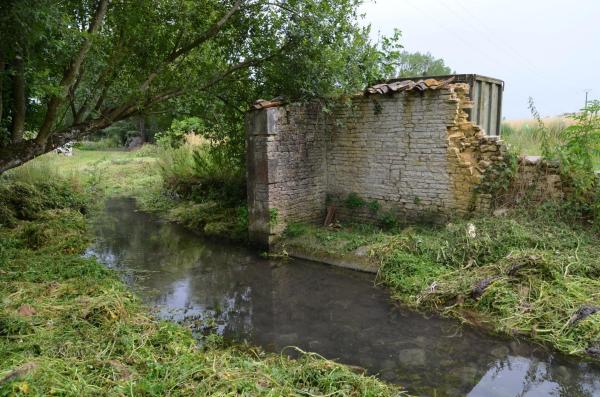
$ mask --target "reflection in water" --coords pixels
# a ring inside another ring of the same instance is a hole
[[[491,337],[452,321],[423,315],[395,307],[389,301],[386,292],[373,286],[371,275],[300,261],[278,262],[264,259],[241,247],[206,241],[172,224],[159,222],[149,215],[135,212],[135,202],[129,199],[113,199],[94,224],[98,242],[89,251],[109,266],[121,270],[124,277],[148,303],[156,306],[160,316],[178,321],[186,319],[210,320],[219,334],[262,346],[268,350],[278,352],[291,345],[346,363],[361,366],[385,380],[402,384],[414,393],[445,395],[494,396],[600,396],[600,368],[587,363],[580,363],[547,352],[542,348],[522,342]]]

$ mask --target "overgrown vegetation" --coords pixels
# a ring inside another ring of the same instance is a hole
[[[591,315],[573,323],[573,318],[582,307],[600,307],[600,237],[582,225],[574,224],[568,210],[559,204],[547,203],[535,209],[516,209],[501,217],[482,216],[471,220],[458,220],[441,227],[414,226],[385,232],[373,226],[351,225],[340,230],[298,224],[288,228],[286,245],[307,248],[329,255],[340,256],[353,255],[359,248],[380,265],[379,280],[390,288],[394,298],[412,307],[443,312],[447,315],[513,335],[526,335],[536,340],[548,343],[569,354],[588,355],[600,341],[600,315]]]
[[[515,152],[521,155],[528,155],[541,156],[549,154],[543,150],[544,145],[552,151],[553,148],[562,146],[565,142],[566,135],[573,125],[581,123],[579,120],[585,113],[577,113],[569,116],[553,117],[548,117],[544,118],[540,117],[536,109],[535,114],[532,119],[521,120],[503,121],[501,128],[501,137]],[[593,151],[589,154],[592,154],[593,169],[600,170],[600,156]],[[587,121],[588,125],[594,120],[593,111],[595,101],[592,101],[587,111]]]
[[[578,113],[572,116],[574,123],[560,131],[558,135],[558,142],[551,142],[550,132],[543,122],[531,98],[530,99],[530,108],[534,117],[537,121],[541,143],[542,155],[548,161],[556,160],[559,164],[562,180],[565,185],[566,199],[570,207],[584,216],[589,216],[596,225],[600,228],[600,184],[598,176],[594,172],[595,163],[600,157],[600,101],[595,99]]]
[[[194,230],[198,230],[206,235],[225,238],[233,240],[245,240],[247,236],[247,219],[245,173],[234,160],[226,156],[224,152],[207,144],[195,145],[185,144],[175,148],[165,148],[161,153],[159,161],[163,183],[163,193],[173,198],[175,206],[169,212],[169,219],[177,221]]]
[[[72,158],[50,153],[7,173],[5,177],[39,181],[67,178],[80,185],[80,190],[94,196],[96,204],[101,204],[107,196],[131,196],[136,198],[140,209],[160,213],[167,219],[180,223],[189,228],[205,235],[243,242],[247,237],[247,219],[245,177],[236,160],[228,159],[225,152],[213,147],[205,140],[194,136],[176,148],[168,146],[144,145],[141,149],[131,152],[120,150],[77,150]]]
[[[159,146],[176,148],[186,143],[186,138],[192,135],[202,135],[202,133],[206,133],[205,123],[198,117],[187,117],[185,118],[173,120],[169,129],[160,132],[155,135],[156,142]]]
[[[556,145],[560,139],[560,134],[562,130],[572,123],[572,120],[566,117],[542,118],[543,123],[546,129],[544,138],[539,130],[538,120],[533,119],[504,121],[501,126],[501,138],[514,149],[517,153],[525,155],[538,156],[542,156],[542,138],[549,140],[549,145]]]
[[[350,192],[344,201],[344,205],[349,209],[358,209],[363,207],[367,204],[365,200],[360,197],[357,193],[353,192]]]
[[[356,374],[347,368],[309,353],[301,354],[298,360],[292,360],[283,355],[267,354],[258,349],[247,346],[226,346],[218,337],[210,336],[199,346],[189,330],[175,324],[155,320],[118,279],[117,274],[91,259],[80,256],[88,244],[84,215],[88,195],[78,186],[58,176],[51,181],[33,178],[25,179],[13,173],[2,180],[2,212],[11,218],[11,225],[0,226],[0,358],[0,395],[270,395],[295,395],[388,396],[401,394],[400,390],[382,383],[371,377]]]

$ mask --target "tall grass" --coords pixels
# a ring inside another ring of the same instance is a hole
[[[532,119],[519,119],[521,120],[504,121],[501,126],[501,136],[504,141],[515,149],[519,153],[523,155],[542,155],[542,144],[543,134],[538,125],[536,120]],[[542,120],[547,129],[546,137],[549,139],[548,145],[553,146],[558,145],[561,141],[560,137],[563,130],[567,127],[574,124],[574,120],[560,117],[551,117]]]
[[[160,171],[163,179],[163,193],[170,197],[175,198],[175,203],[170,210],[169,219],[180,223],[189,228],[200,232],[206,235],[235,240],[245,240],[247,233],[247,210],[245,204],[246,193],[244,172],[238,167],[222,152],[205,142],[196,144],[188,142],[176,148],[167,146],[160,149],[159,158]]]
[[[20,166],[10,170],[3,174],[1,178],[13,181],[19,181],[33,185],[55,180],[67,180],[76,186],[80,186],[80,180],[79,175],[71,170],[64,169],[60,166],[64,161],[65,157],[54,152],[51,152],[38,157]]]
[[[176,148],[168,147],[160,147],[158,154],[158,162],[160,170],[165,186],[171,187],[176,186],[182,181],[190,181],[194,176],[194,170],[193,153],[194,147],[186,144]]]

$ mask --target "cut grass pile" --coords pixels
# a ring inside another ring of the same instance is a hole
[[[225,346],[217,336],[208,337],[200,348],[188,329],[175,324],[155,320],[127,289],[114,272],[80,254],[88,244],[85,218],[81,211],[81,202],[71,198],[81,197],[79,193],[51,201],[36,195],[42,189],[30,185],[31,195],[22,196],[21,200],[34,200],[38,206],[32,216],[16,213],[11,227],[0,227],[0,372],[0,395],[146,395],[153,396],[176,395],[265,395],[393,396],[403,394],[399,389],[312,354],[301,354],[299,359],[292,360],[283,355],[269,354],[248,346]],[[10,192],[16,181],[2,180],[3,187]]]
[[[468,220],[458,220],[441,227],[416,226],[385,232],[373,227],[351,226],[339,230],[297,225],[288,228],[285,245],[330,255],[346,256],[364,252],[380,265],[379,280],[389,288],[394,298],[412,307],[438,311],[465,321],[490,327],[499,332],[515,335],[526,335],[538,341],[550,344],[565,353],[600,359],[597,352],[600,345],[600,312],[579,319],[578,313],[600,309],[600,237],[591,230],[569,221],[564,210],[553,204],[547,204],[534,210],[517,209],[502,217],[480,217]]]

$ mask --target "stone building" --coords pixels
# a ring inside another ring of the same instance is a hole
[[[505,149],[497,135],[489,135],[469,119],[469,114],[476,113],[500,119],[501,82],[497,79],[496,96],[487,103],[479,91],[479,103],[470,101],[473,86],[452,76],[446,78],[387,82],[370,87],[362,94],[332,103],[285,104],[277,101],[258,101],[246,117],[249,226],[250,240],[262,246],[269,246],[290,222],[323,223],[328,213],[341,221],[375,222],[386,217],[392,217],[403,222],[438,222],[476,210],[487,209],[489,198],[475,193],[487,168],[503,160]],[[486,104],[495,102],[494,114]]]

